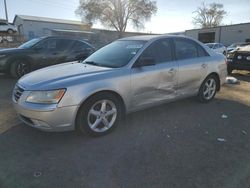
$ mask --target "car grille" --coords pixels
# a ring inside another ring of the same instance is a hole
[[[18,101],[23,93],[24,92],[24,88],[23,90],[20,86],[16,85],[13,92],[13,96],[15,101],[18,102]]]
[[[236,59],[239,61],[250,61],[250,54],[247,54],[239,53],[236,55]]]

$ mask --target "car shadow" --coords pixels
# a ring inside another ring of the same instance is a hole
[[[229,76],[235,77],[236,78],[240,81],[250,82],[250,72],[248,71],[235,71]]]

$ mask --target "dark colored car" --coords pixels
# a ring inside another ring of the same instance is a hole
[[[237,49],[238,48],[243,47],[249,45],[250,45],[250,43],[248,42],[243,42],[239,43],[234,43],[227,47],[227,52],[230,52]]]
[[[87,57],[94,52],[94,48],[88,43],[84,41],[71,38],[61,37],[44,37],[40,38],[33,39],[23,44],[17,48],[0,50],[0,72],[9,74],[17,79],[27,73],[37,69],[61,63],[80,60],[84,60]]]
[[[249,70],[250,72],[250,45],[244,47],[242,47],[232,51],[228,53],[227,58],[228,66],[227,71],[228,69],[228,74],[231,74],[233,70]]]

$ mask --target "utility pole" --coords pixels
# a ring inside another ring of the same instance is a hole
[[[8,18],[7,5],[6,0],[4,0],[5,11],[6,19],[7,23],[8,22]]]

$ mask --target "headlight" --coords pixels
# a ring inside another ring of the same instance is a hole
[[[242,56],[240,54],[237,58],[239,59],[237,60],[241,60],[242,58]]]
[[[26,100],[26,102],[34,103],[47,104],[55,104],[59,103],[59,102],[63,96],[66,91],[66,89],[58,89],[60,90],[44,91],[32,91],[29,95]]]
[[[228,53],[227,56],[227,58],[233,58],[234,56],[234,54],[232,53]]]

